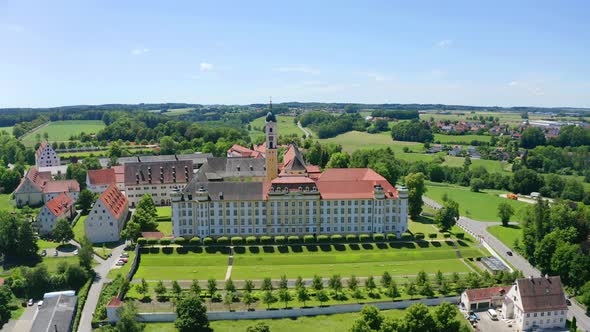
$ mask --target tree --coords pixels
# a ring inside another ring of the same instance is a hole
[[[392,128],[391,132],[393,140],[404,141],[427,142],[432,142],[434,137],[431,129],[428,123],[424,121],[410,120],[412,121],[401,121],[395,124]]]
[[[234,283],[230,277],[229,279],[227,279],[225,283],[225,287],[224,287],[226,292],[230,292],[232,293],[236,292],[236,287]]]
[[[467,156],[464,158],[463,169],[465,172],[469,171],[470,166],[472,163],[471,158],[468,156]]]
[[[76,180],[80,185],[80,189],[84,189],[86,185],[86,182],[87,170],[85,165],[78,163],[71,163],[67,165],[66,175],[66,179],[71,179]]]
[[[429,311],[427,306],[422,303],[415,303],[406,309],[405,321],[406,327],[406,332],[437,331],[436,327],[436,323],[433,318]]]
[[[254,284],[252,280],[247,279],[244,283],[244,290],[247,292],[252,292],[255,288]]]
[[[578,331],[577,326],[577,320],[575,316],[572,319],[572,320],[569,327],[569,331],[572,332],[576,332]]]
[[[340,276],[341,275],[335,274],[337,275],[334,275],[330,278],[328,283],[330,288],[333,290],[334,290],[336,298],[338,298],[339,294],[339,293],[342,289],[342,280]]]
[[[434,311],[433,315],[435,320],[438,331],[458,331],[461,324],[457,319],[459,312],[455,305],[448,302],[442,302]]]
[[[267,309],[270,309],[270,305],[276,302],[277,301],[276,298],[271,290],[267,290],[266,292],[265,290],[262,300],[262,302],[267,305]]]
[[[369,291],[370,294],[372,294],[376,287],[376,282],[375,284],[374,278],[373,276],[369,276],[365,281],[365,286]]]
[[[38,238],[33,230],[31,222],[25,219],[22,219],[17,223],[18,227],[16,237],[16,245],[17,243],[16,252],[18,257],[25,258],[32,258],[37,256],[38,247],[37,242]],[[14,233],[9,233],[7,236],[14,237]],[[1,224],[1,218],[0,221]]]
[[[289,302],[293,299],[288,289],[280,289],[278,294],[279,298],[279,300],[285,304],[285,310],[288,306],[288,302]]]
[[[129,220],[131,221],[128,221],[125,227],[121,233],[121,238],[128,240],[132,242],[136,242],[137,240],[141,235],[141,227],[138,223],[133,221],[134,220]]]
[[[136,305],[132,302],[125,302],[122,308],[119,309],[119,321],[115,324],[115,331],[136,332],[140,332],[144,330],[145,326],[137,321],[138,314]]]
[[[224,304],[228,306],[228,310],[231,311],[231,305],[233,302],[233,300],[234,296],[232,292],[226,292],[225,296],[224,297]]]
[[[171,155],[176,153],[176,143],[173,138],[172,138],[168,136],[164,136],[160,138],[160,154],[163,155]]]
[[[391,281],[387,287],[386,291],[386,295],[392,299],[392,301],[396,298],[400,296],[400,293],[398,289],[397,285],[395,281]]]
[[[379,330],[381,325],[384,320],[383,316],[377,307],[368,305],[363,307],[361,311],[361,315],[360,319],[367,323],[368,326],[373,330]]]
[[[405,177],[405,182],[408,189],[408,212],[410,216],[413,220],[417,220],[420,215],[422,211],[423,202],[422,197],[426,190],[424,183],[424,173],[412,173]]]
[[[326,168],[348,168],[350,161],[350,156],[345,152],[338,152],[331,155],[329,161],[326,166]]]
[[[301,289],[299,288],[305,287],[305,284],[301,276],[298,276],[295,283],[295,288],[297,289]]]
[[[536,192],[540,190],[544,183],[543,178],[538,175],[534,170],[523,168],[515,171],[510,181],[510,185],[511,189],[514,193],[527,194],[527,195],[532,192]]]
[[[53,229],[52,234],[53,238],[58,241],[62,243],[68,242],[74,238],[74,233],[70,224],[67,220],[63,219],[59,219],[56,223]]]
[[[266,323],[260,322],[252,326],[249,326],[246,330],[246,332],[270,332],[270,328]]]
[[[139,224],[141,232],[148,231],[153,231],[157,229],[158,225],[156,221],[154,216],[147,210],[142,208],[137,208],[131,220],[133,222]]]
[[[545,136],[543,132],[540,128],[534,127],[530,127],[525,129],[522,134],[520,140],[520,144],[522,148],[528,149],[532,149],[540,145],[545,145],[546,141]]]
[[[191,292],[196,296],[200,298],[200,294],[202,290],[199,284],[198,280],[193,280],[191,285],[190,288]]]
[[[11,311],[9,307],[11,301],[13,296],[11,289],[6,285],[4,286],[0,286],[0,329],[11,317]]]
[[[254,297],[250,291],[245,291],[243,295],[242,302],[246,305],[248,310],[250,310],[251,305],[256,301]]]
[[[316,275],[315,274],[312,280],[312,288],[317,291],[322,290],[323,288],[323,282],[321,277]]]
[[[217,290],[217,284],[215,279],[212,278],[208,280],[208,282],[207,287],[209,295],[212,297]]]
[[[329,299],[329,298],[325,290],[324,291],[323,289],[316,292],[316,297],[319,302],[320,300],[321,305],[323,305],[323,303],[328,301]]]
[[[279,285],[279,289],[287,289],[288,287],[288,281],[286,275],[283,274],[280,278]]]
[[[388,288],[392,281],[392,278],[389,272],[385,271],[382,276],[380,281],[381,285],[385,288]]]
[[[80,193],[77,202],[79,207],[82,211],[83,214],[86,214],[91,208],[95,198],[93,193],[87,189],[83,189]]]
[[[475,192],[479,192],[483,189],[485,188],[485,181],[479,178],[472,178],[470,182],[471,190],[471,191]]]
[[[501,202],[498,206],[497,210],[498,210],[497,214],[500,219],[501,219],[503,227],[504,226],[508,226],[510,219],[514,214],[514,209],[511,205],[506,202]]]
[[[414,295],[418,294],[417,293],[417,291],[415,283],[411,281],[409,281],[406,285],[406,294],[410,296],[410,299],[412,299]]]
[[[181,299],[176,306],[177,317],[174,324],[177,329],[181,332],[199,332],[212,331],[209,326],[209,321],[206,313],[206,309],[199,297],[193,295]]]
[[[357,319],[353,324],[353,325],[350,330],[350,332],[371,332],[373,331],[367,323],[367,322],[361,319]]]
[[[165,286],[162,281],[161,279],[156,285],[154,290],[157,295],[157,299],[161,302],[166,299],[166,296],[167,290]]]
[[[306,300],[307,302],[310,298],[309,292],[308,291],[304,284],[302,287],[297,288],[297,297],[298,301],[302,302],[305,308],[306,304]]]
[[[273,289],[272,281],[271,278],[267,277],[263,279],[261,290],[266,291],[272,291]]]
[[[359,283],[357,277],[354,275],[353,275],[349,278],[348,283],[348,288],[353,292],[358,289],[358,285]]]
[[[180,296],[182,292],[182,289],[178,282],[175,280],[173,280],[172,285],[172,291],[176,298],[178,299]]]
[[[90,242],[86,236],[84,236],[80,241],[80,247],[78,251],[78,257],[80,266],[81,266],[89,270],[92,268],[92,264],[94,256],[94,251],[92,243]]]
[[[137,285],[136,284],[136,289],[139,294],[142,295],[142,300],[145,299],[146,296],[149,292],[149,286],[145,279],[143,278],[142,277],[141,283]]]
[[[434,219],[437,224],[441,230],[446,231],[450,229],[455,225],[457,220],[459,217],[459,210],[458,203],[450,199],[447,199],[442,208],[438,210],[436,214]]]
[[[150,215],[155,218],[156,216],[157,218],[157,210],[155,204],[151,195],[147,193],[146,192],[141,198],[137,204],[136,210],[140,209],[144,210]]]
[[[447,293],[448,295],[450,291],[449,285],[447,281],[444,281],[440,284],[439,289],[439,293],[446,297]]]

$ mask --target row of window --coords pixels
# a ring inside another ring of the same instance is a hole
[[[335,233],[340,232],[369,232],[373,231],[380,232],[383,230],[379,227],[372,229],[372,226],[363,227],[354,226],[342,227],[313,227],[298,227],[300,228],[292,227],[277,227],[263,228],[259,227],[255,228],[248,228],[241,230],[237,228],[211,228],[210,233],[205,230],[201,229],[200,232],[194,234],[200,235],[210,235],[214,236],[219,235],[259,234],[265,234],[269,232],[276,234],[292,234],[315,233],[319,228],[319,232]],[[181,228],[181,235],[194,235],[193,229],[191,228]],[[396,231],[396,227],[394,226],[390,228],[386,226],[385,231]]]
[[[304,207],[313,207],[319,204],[323,207],[336,207],[340,206],[343,207],[348,206],[352,207],[365,205],[366,206],[375,206],[392,205],[396,204],[397,200],[384,200],[386,201],[379,200],[375,201],[371,200],[323,200],[319,201],[299,201],[297,202],[293,201],[275,202],[257,201],[253,202],[249,201],[233,202],[209,202],[207,206],[211,209],[216,208],[221,208],[225,207],[226,209],[237,208],[239,203],[239,207],[267,207],[268,204],[271,207]],[[184,202],[179,204],[181,208],[192,208],[192,202]],[[143,187],[147,190],[150,187]],[[133,190],[131,187],[129,190]],[[203,206],[204,204],[198,205]]]

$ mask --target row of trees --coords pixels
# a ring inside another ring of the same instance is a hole
[[[334,137],[340,134],[354,130],[361,131],[365,131],[369,124],[362,117],[359,113],[347,113],[337,116],[323,112],[308,112],[297,118],[294,121],[300,121],[302,126],[311,128],[316,134],[318,138],[327,138]]]

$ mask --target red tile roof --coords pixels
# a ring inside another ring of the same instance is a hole
[[[397,190],[383,177],[371,169],[367,168],[335,168],[325,170],[319,177],[316,183],[323,199],[368,199],[374,197],[374,186],[380,184],[383,188],[387,198],[397,198]]]
[[[15,191],[18,191],[27,178],[42,192],[43,188],[48,181],[51,181],[51,171],[41,172],[38,171],[37,167],[33,166],[28,171],[25,176],[21,181],[19,185]]]
[[[115,184],[111,184],[101,195],[99,199],[103,202],[105,206],[111,213],[116,219],[119,219],[124,212],[127,211],[128,201],[125,195],[120,191],[118,189]]]
[[[470,302],[477,302],[490,300],[496,296],[500,296],[508,292],[511,286],[502,286],[498,287],[494,287],[475,289],[470,289],[465,291]]]
[[[238,144],[235,144],[226,152],[231,153],[236,153],[241,157],[251,157],[256,156],[257,152],[251,149],[242,146]]]
[[[104,185],[114,183],[116,183],[115,170],[111,168],[109,169],[88,170],[88,178],[91,185]]]
[[[47,193],[68,192],[80,192],[80,187],[79,183],[75,180],[60,180],[58,181],[51,181],[47,182],[43,188],[43,193]]]
[[[281,176],[272,180],[271,182],[273,185],[276,184],[315,184],[315,181],[305,176]]]
[[[265,154],[266,152],[266,148],[265,144],[256,145],[255,143],[254,147],[254,151],[261,152],[259,153]]]
[[[74,202],[70,196],[65,193],[61,193],[61,194],[52,199],[45,204],[49,210],[54,216],[59,217],[64,215],[73,208]]]
[[[121,166],[112,166],[111,169],[113,169],[115,173],[115,177],[117,185],[118,184],[124,184],[125,173],[125,169],[124,166],[120,165]]]
[[[517,291],[520,294],[524,312],[552,311],[555,310],[566,310],[567,306],[564,292],[561,281],[559,276],[554,276],[550,277],[528,278],[517,279],[516,283]]]
[[[160,239],[164,237],[164,234],[161,232],[142,232],[141,235],[142,237],[147,238],[151,238]]]
[[[116,296],[111,299],[111,300],[107,305],[107,307],[119,307],[123,306],[124,302],[120,300],[119,300],[117,296]]]
[[[319,166],[313,165],[307,165],[306,168],[307,173],[321,173]]]

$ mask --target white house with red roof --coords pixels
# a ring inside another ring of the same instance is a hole
[[[36,221],[38,232],[42,235],[50,234],[58,220],[63,219],[69,220],[76,214],[75,203],[71,197],[65,193],[61,193],[61,194],[48,201],[41,209],[37,217]]]
[[[35,154],[35,162],[37,167],[47,167],[60,166],[60,157],[48,142],[42,142],[37,150]]]
[[[496,308],[501,306],[505,296],[511,287],[512,286],[496,286],[498,287],[493,287],[465,290],[461,295],[460,305],[463,310],[468,311],[473,311],[484,310],[490,308]]]
[[[92,192],[101,194],[103,192],[112,184],[116,184],[116,178],[115,169],[111,168],[106,168],[108,169],[88,170],[86,180],[87,189]]]
[[[129,211],[127,197],[119,190],[115,184],[111,184],[100,196],[94,205],[84,222],[85,232],[88,239],[94,243],[113,242],[120,240],[120,234],[124,227]]]
[[[45,187],[46,183],[52,180],[50,172],[39,172],[37,167],[31,167],[27,172],[14,192],[15,199],[17,207],[22,207],[26,205],[32,206],[36,206],[40,205],[44,202],[43,189]]]
[[[79,183],[75,180],[58,180],[56,181],[48,181],[43,188],[44,201],[47,202],[64,192],[68,195],[75,201],[78,199],[80,191],[80,187]]]
[[[263,158],[264,154],[256,149],[258,146],[255,145],[255,149],[253,150],[245,147],[238,144],[234,144],[227,152],[227,157],[230,158],[234,157],[249,158]]]

